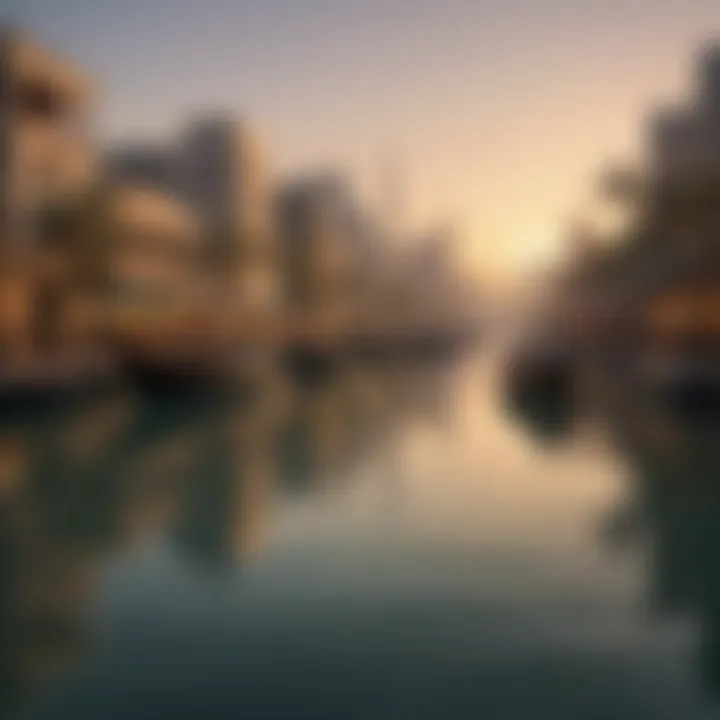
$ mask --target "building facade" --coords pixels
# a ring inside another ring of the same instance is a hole
[[[111,177],[124,184],[135,184],[145,187],[151,187],[166,194],[180,196],[181,190],[177,155],[172,149],[149,143],[125,143],[108,151],[106,158],[106,168]]]
[[[31,360],[63,349],[69,336],[77,337],[77,328],[90,322],[79,318],[93,315],[73,280],[77,258],[64,257],[59,269],[58,260],[45,245],[43,222],[46,212],[59,207],[69,207],[91,188],[99,172],[99,158],[90,133],[95,92],[90,80],[79,70],[35,41],[6,27],[0,33],[0,341],[2,362],[13,369],[27,367]]]
[[[195,205],[200,214],[215,222],[236,227],[250,238],[265,242],[271,231],[271,186],[266,155],[258,137],[248,125],[231,117],[210,117],[195,119],[189,126],[181,142],[179,169],[186,197]]]
[[[99,169],[98,154],[92,140],[90,130],[95,91],[89,79],[66,61],[28,38],[10,29],[0,30],[0,70],[2,77],[0,84],[0,186],[1,190],[0,222],[3,249],[29,241],[32,229],[32,220],[47,203],[82,192],[92,183]]]
[[[649,157],[651,174],[660,181],[687,180],[720,175],[720,46],[715,45],[704,48],[699,57],[696,88],[690,101],[678,107],[661,109],[651,117]]]
[[[233,285],[233,294],[243,307],[262,311],[275,306],[279,293],[276,269],[272,199],[273,188],[264,151],[255,133],[244,123],[232,117],[208,116],[192,120],[178,141],[164,146],[150,143],[125,145],[108,154],[110,169],[116,179],[155,188],[187,204],[199,219],[208,244],[223,244],[219,251],[222,276]]]
[[[247,124],[233,117],[221,116],[199,117],[191,122],[180,143],[180,182],[184,195],[210,228],[232,246],[228,249],[232,267],[231,279],[239,293],[241,304],[249,310],[263,312],[276,306],[280,292],[276,268],[276,254],[272,199],[273,188],[266,153],[257,135]]]
[[[278,197],[278,217],[283,263],[283,276],[287,302],[291,308],[301,313],[330,316],[344,316],[351,311],[355,295],[358,248],[357,240],[360,227],[355,202],[350,185],[341,174],[320,174],[298,180],[284,187]]]

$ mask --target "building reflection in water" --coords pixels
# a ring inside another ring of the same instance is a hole
[[[273,443],[280,416],[261,395],[251,399],[239,407],[229,404],[217,409],[202,430],[204,438],[182,483],[183,503],[174,522],[173,537],[181,553],[195,565],[210,570],[229,570],[261,550],[267,531],[269,507],[274,484],[273,459]]]
[[[84,615],[99,588],[103,562],[133,547],[168,537],[191,568],[228,573],[261,552],[272,528],[273,504],[282,495],[301,502],[304,494],[330,490],[350,477],[353,466],[378,449],[389,448],[405,423],[420,415],[442,422],[444,373],[438,367],[376,366],[350,366],[311,387],[278,376],[264,390],[244,399],[214,395],[142,397],[119,391],[77,401],[4,410],[0,422],[0,711],[6,712],[52,677],[81,660],[83,646],[90,641]]]
[[[720,407],[711,412],[704,405],[701,413],[681,409],[616,377],[600,408],[561,408],[566,417],[596,413],[614,448],[629,466],[631,487],[627,499],[609,513],[603,525],[602,537],[608,547],[644,553],[648,577],[647,598],[651,607],[663,618],[685,618],[697,622],[699,629],[696,668],[698,681],[709,695],[720,696],[720,483],[720,446],[717,441],[720,421]],[[549,431],[537,417],[554,417],[560,410],[552,408],[544,415],[531,400],[525,404],[514,402],[515,411],[522,414],[524,407],[532,407],[532,416],[525,424],[536,429],[541,440],[558,428],[553,422]],[[567,438],[573,430],[573,423],[565,423],[562,435]],[[549,402],[566,402],[557,398]]]

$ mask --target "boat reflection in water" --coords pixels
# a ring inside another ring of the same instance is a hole
[[[352,468],[380,446],[390,447],[398,427],[419,413],[438,419],[445,368],[433,363],[422,366],[351,366],[309,386],[277,375],[255,394],[241,398],[212,391],[139,396],[122,390],[48,404],[42,401],[4,411],[0,423],[0,711],[3,715],[41,697],[43,685],[57,683],[76,666],[82,666],[85,651],[96,643],[90,610],[104,589],[106,565],[156,543],[169,544],[178,560],[192,572],[223,576],[260,555],[273,532],[273,515],[278,505],[289,501],[301,504],[305,495],[332,490],[331,481],[352,476]]]

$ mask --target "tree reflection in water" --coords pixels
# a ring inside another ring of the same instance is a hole
[[[558,436],[559,424],[538,411],[538,407],[552,407],[565,418],[596,412],[614,448],[629,465],[632,486],[628,500],[611,512],[603,524],[603,538],[608,547],[646,551],[649,574],[648,598],[651,606],[663,617],[687,617],[698,622],[700,633],[696,675],[709,694],[720,696],[720,442],[720,403],[711,404],[708,397],[701,403],[678,402],[643,390],[622,376],[605,379],[606,392],[601,408],[568,408],[566,396],[513,399],[512,406],[524,423],[543,440]],[[572,422],[562,423],[561,437],[569,438],[575,428]]]

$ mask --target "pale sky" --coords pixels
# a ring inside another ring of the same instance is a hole
[[[405,184],[403,217],[408,225],[452,221],[461,230],[468,262],[485,271],[509,272],[552,253],[568,219],[587,206],[594,176],[606,160],[636,156],[640,146],[644,116],[655,105],[678,98],[688,89],[697,44],[720,34],[720,0],[122,0],[0,0],[0,13],[32,31],[88,68],[103,89],[99,131],[107,138],[165,136],[180,127],[188,113],[206,108],[234,110],[252,119],[266,140],[278,173],[338,165],[353,174],[366,194],[382,195],[383,168],[392,162]]]

